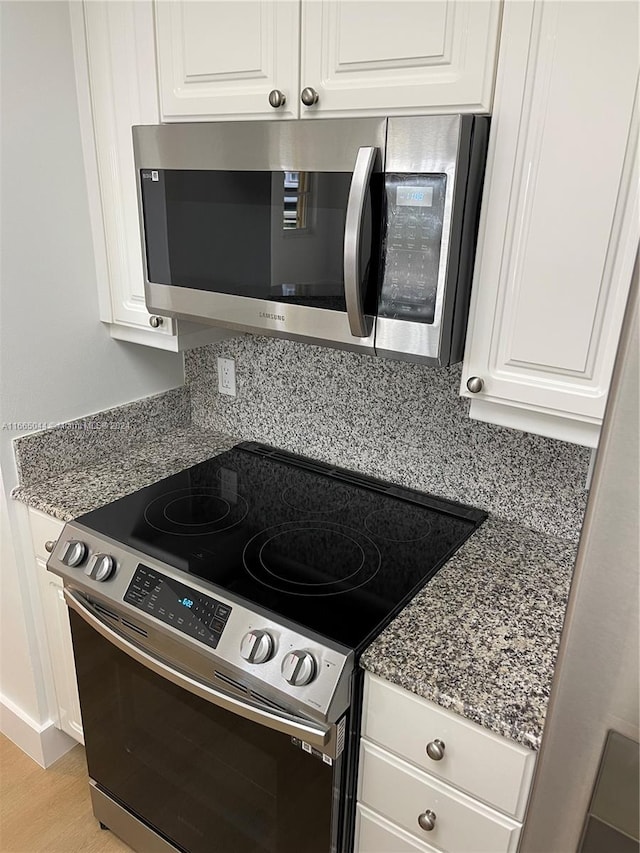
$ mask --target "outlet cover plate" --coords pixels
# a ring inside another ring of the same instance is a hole
[[[217,361],[218,371],[218,381],[219,393],[229,396],[236,397],[236,392],[235,365],[235,360],[231,358],[226,358],[218,357]]]

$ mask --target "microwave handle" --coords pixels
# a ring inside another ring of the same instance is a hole
[[[344,282],[347,313],[351,334],[355,337],[367,337],[371,331],[365,317],[361,282],[360,259],[360,241],[366,196],[378,149],[374,147],[359,147],[350,187],[346,215],[344,241]]]

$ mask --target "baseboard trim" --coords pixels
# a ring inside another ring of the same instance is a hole
[[[5,696],[0,695],[0,731],[42,767],[47,768],[78,743],[56,727],[51,720],[43,724],[39,724],[22,711],[18,706]]]

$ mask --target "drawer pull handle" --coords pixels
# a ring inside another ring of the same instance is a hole
[[[441,739],[435,739],[427,744],[426,751],[429,758],[435,761],[439,761],[444,758],[445,744]]]
[[[436,820],[436,815],[432,810],[427,810],[418,816],[418,823],[421,829],[425,831],[431,831],[434,829]]]
[[[56,544],[56,540],[47,540],[44,544],[45,549],[48,553],[52,553],[54,549]]]

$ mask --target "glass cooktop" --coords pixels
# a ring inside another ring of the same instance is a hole
[[[487,517],[484,511],[410,490],[247,441],[222,454],[80,517],[78,523],[188,574],[210,581],[222,589],[356,650],[363,648]]]

